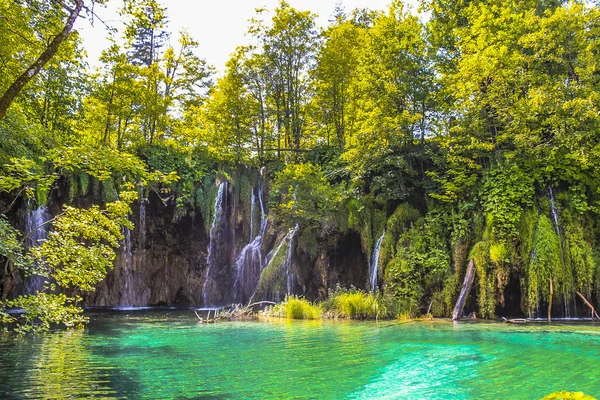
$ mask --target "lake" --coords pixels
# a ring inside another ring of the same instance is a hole
[[[198,324],[193,311],[161,310],[88,313],[91,320],[86,330],[45,334],[19,338],[9,334],[0,335],[0,398],[177,398],[181,399],[252,398],[315,398],[486,399],[538,399],[551,392],[561,390],[582,391],[595,397],[600,396],[600,324],[534,324],[520,326],[497,323],[453,323],[445,321],[399,323],[395,321],[376,322],[271,320],[264,322],[223,322],[215,324]]]

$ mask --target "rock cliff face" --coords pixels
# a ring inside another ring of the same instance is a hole
[[[140,223],[140,205],[134,202],[132,220],[137,228],[129,234],[131,238],[130,245],[124,244],[118,252],[114,270],[109,272],[105,281],[97,288],[96,292],[86,296],[86,304],[93,306],[121,306],[174,305],[185,306],[202,304],[202,288],[205,276],[208,239],[201,214],[187,215],[175,222],[173,220],[175,209],[172,205],[165,206],[157,196],[151,194],[145,206],[145,223]],[[145,233],[141,236],[138,229],[145,225]]]
[[[131,220],[135,226],[134,230],[123,229],[124,238],[111,271],[94,292],[83,294],[85,306],[104,307],[153,306],[222,306],[237,302],[268,299],[282,300],[287,292],[303,295],[310,299],[325,298],[328,289],[338,285],[365,288],[368,280],[368,258],[362,251],[360,236],[354,232],[333,234],[320,240],[318,253],[312,256],[304,252],[298,244],[297,234],[301,231],[301,227],[289,230],[276,227],[268,217],[268,182],[261,182],[255,170],[253,176],[244,180],[237,177],[230,182],[217,181],[210,184],[211,204],[184,213],[177,209],[173,201],[165,203],[154,193],[148,194],[143,202],[133,202]],[[94,183],[90,182],[88,188],[79,188],[79,196],[72,197],[68,182],[62,181],[58,188],[52,193],[44,210],[49,218],[59,213],[63,204],[70,203],[80,207],[101,203],[102,193],[94,190]],[[32,284],[17,275],[11,289],[11,297],[25,293],[32,288]],[[23,203],[12,216],[16,226],[25,225],[30,210]]]

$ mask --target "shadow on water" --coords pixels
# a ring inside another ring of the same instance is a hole
[[[0,341],[0,398],[41,398],[45,399],[70,397],[75,398],[104,397],[112,398],[122,396],[121,382],[127,382],[129,394],[140,389],[138,376],[129,377],[117,368],[96,363],[91,353],[87,335],[83,330],[59,332],[23,337],[14,336],[4,337]]]

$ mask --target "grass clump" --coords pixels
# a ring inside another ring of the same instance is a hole
[[[324,307],[327,311],[327,316],[335,318],[366,319],[375,319],[380,318],[385,315],[384,308],[381,303],[373,294],[364,292],[355,288],[347,289],[343,289],[338,286],[334,291],[330,291],[328,300],[324,303]]]
[[[582,392],[570,392],[562,391],[560,392],[556,392],[546,396],[541,400],[595,400],[592,396],[587,395]]]
[[[264,310],[264,314],[268,316],[292,319],[320,319],[322,316],[322,310],[321,305],[312,303],[305,299],[294,295],[288,295],[283,302],[277,304]]]

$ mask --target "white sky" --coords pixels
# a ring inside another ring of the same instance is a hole
[[[200,44],[197,53],[220,71],[224,69],[225,63],[237,46],[248,44],[249,40],[245,35],[249,25],[248,21],[256,15],[255,8],[264,7],[273,12],[280,0],[162,0],[161,4],[167,7],[167,13],[169,20],[169,29],[173,34],[171,39],[174,44],[178,37],[177,33],[184,27]],[[93,28],[88,21],[83,18],[77,21],[76,27],[82,36],[84,48],[88,51],[88,61],[92,66],[97,65],[101,51],[108,47],[107,31],[103,24],[96,20]],[[325,27],[340,0],[287,0],[290,5],[300,10],[308,10],[319,15],[316,24],[320,27]],[[123,5],[121,0],[111,0],[106,8],[96,7],[96,12],[110,27],[121,28],[122,22],[117,10]],[[367,8],[375,10],[386,10],[390,0],[341,0],[342,5],[348,13],[355,8]],[[416,0],[406,0],[408,4],[416,4]],[[417,6],[415,5],[411,9],[416,10]]]

